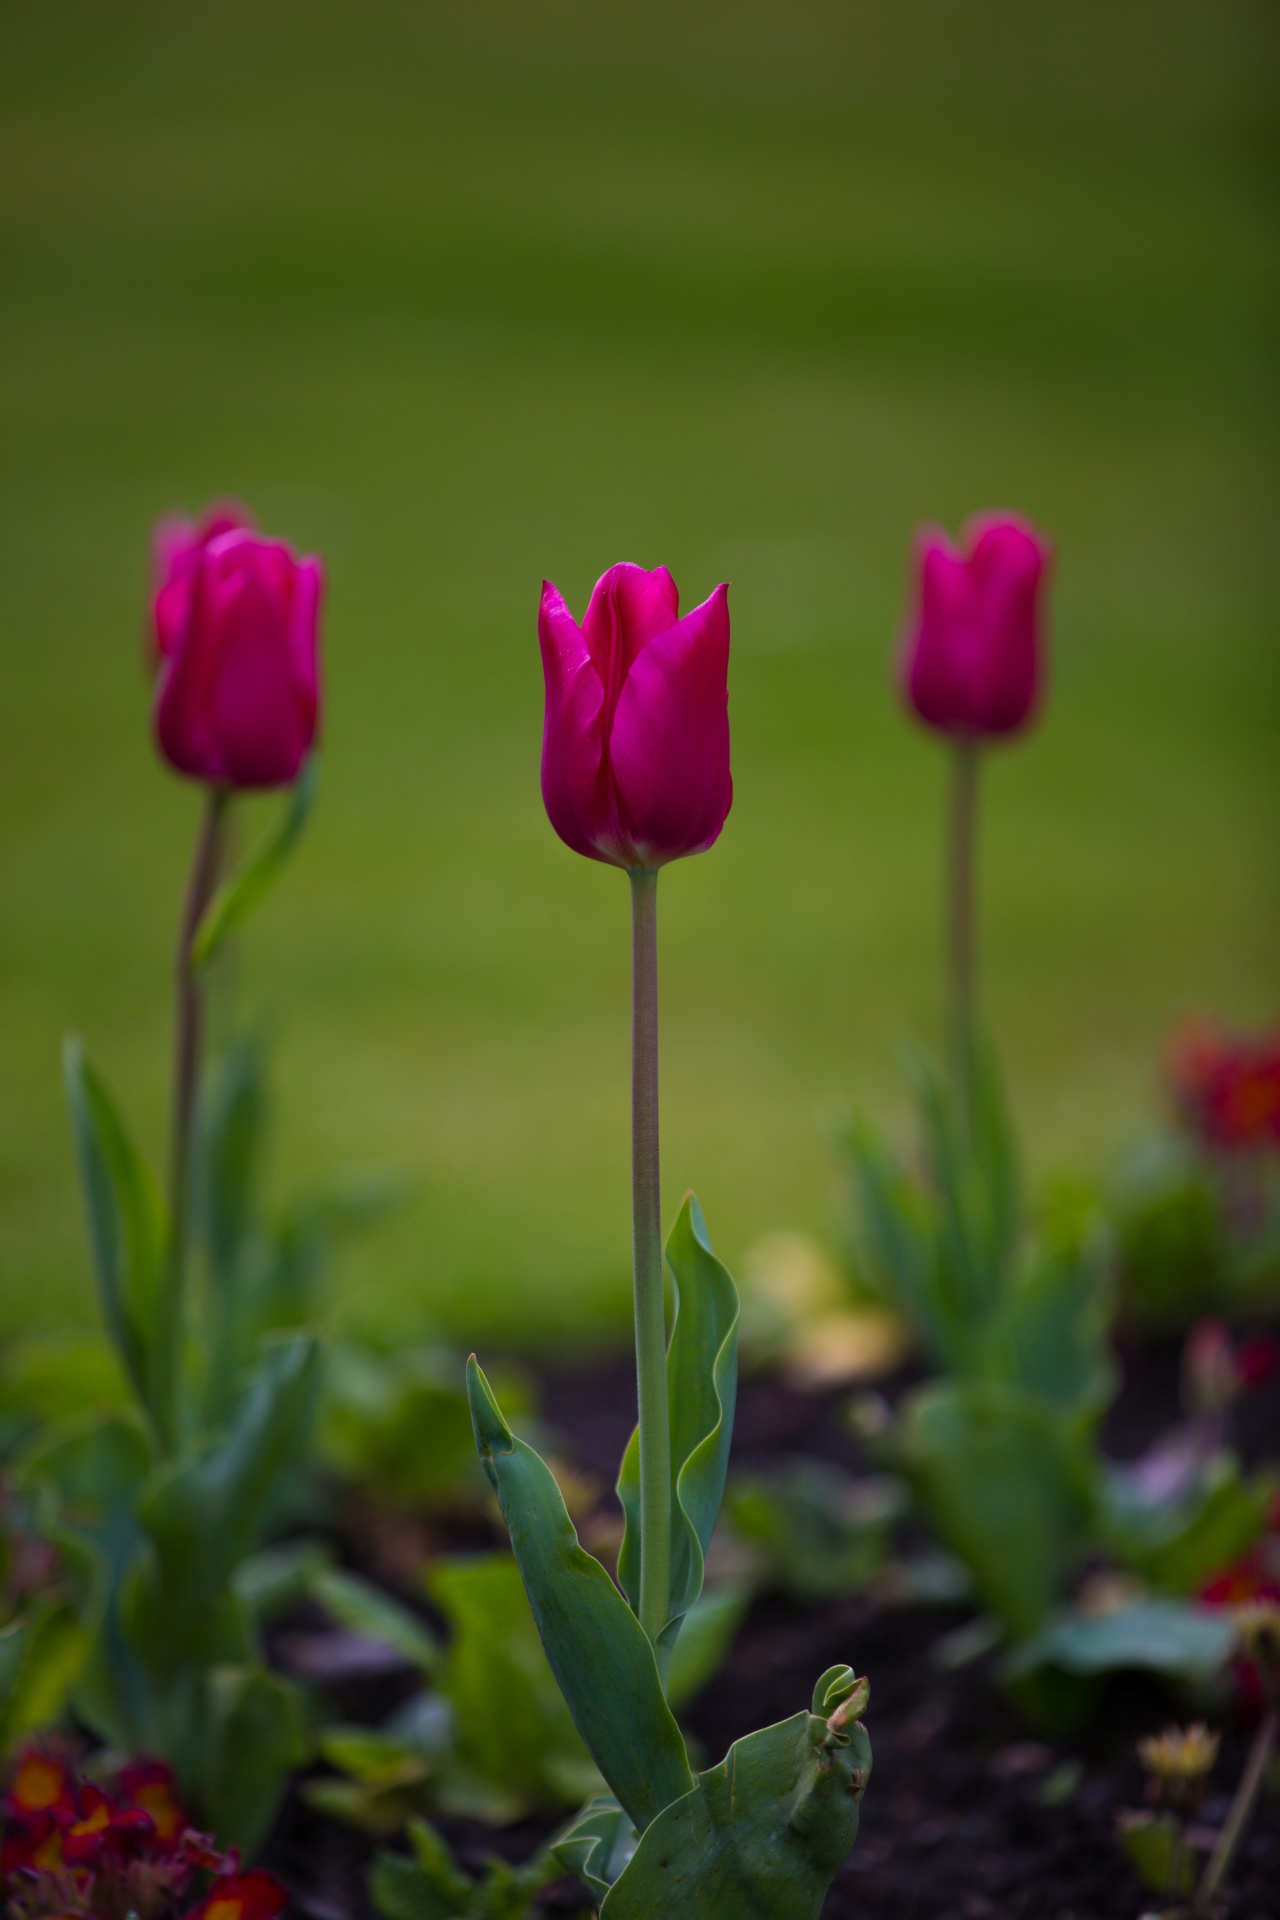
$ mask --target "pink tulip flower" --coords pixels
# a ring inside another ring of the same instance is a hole
[[[1043,591],[1050,554],[1048,543],[1027,523],[1007,514],[980,517],[966,528],[961,552],[942,530],[927,528],[918,535],[916,549],[916,602],[899,658],[899,680],[905,700],[928,726],[949,735],[977,740],[1012,734],[1027,724],[1039,700],[1044,674],[1044,632]]]
[[[214,501],[195,522],[180,514],[167,515],[155,524],[152,535],[153,592],[151,638],[153,668],[171,652],[175,637],[184,625],[190,605],[192,588],[202,550],[212,540],[225,532],[255,529],[255,522],[246,508],[234,499]]]
[[[248,789],[280,787],[294,781],[315,740],[320,702],[318,619],[324,576],[318,558],[299,559],[287,545],[225,522],[219,530],[192,529],[189,540],[160,534],[157,543],[170,539],[171,567],[156,593],[154,616],[159,659],[153,721],[159,748],[178,772],[213,785]]]
[[[665,567],[650,571],[625,563],[612,567],[597,583],[580,627],[554,584],[544,581],[538,623],[546,690],[542,767],[542,795],[552,826],[569,847],[586,856],[629,869],[654,868],[712,846],[732,805],[727,680],[730,633],[726,585],[681,620],[677,587]]]

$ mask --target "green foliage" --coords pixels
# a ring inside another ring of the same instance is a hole
[[[530,1864],[517,1870],[498,1858],[491,1859],[484,1880],[474,1882],[456,1866],[443,1839],[425,1820],[414,1820],[409,1827],[412,1855],[384,1852],[377,1856],[370,1877],[370,1894],[374,1907],[387,1920],[531,1920],[538,1891],[560,1876],[560,1866],[549,1850],[538,1854]]]
[[[917,1496],[944,1544],[969,1567],[978,1594],[1015,1639],[1034,1634],[1063,1591],[1090,1538],[1093,1517],[1092,1456],[1085,1429],[1044,1397],[1012,1384],[969,1380],[937,1384],[912,1396],[904,1412],[904,1456]]]
[[[741,1920],[747,1913],[761,1920],[818,1920],[831,1878],[854,1846],[861,1798],[871,1769],[870,1743],[860,1721],[838,1725],[841,1699],[854,1691],[851,1671],[836,1669],[817,1684],[813,1710],[736,1741],[720,1765],[698,1775],[691,1791],[669,1805],[645,1831],[629,1856],[619,1817],[598,1802],[556,1847],[562,1861],[584,1879],[601,1901],[601,1920],[651,1920],[659,1913],[676,1920]]]
[[[510,1431],[474,1357],[469,1365],[468,1384],[478,1449],[503,1513],[542,1645],[578,1731],[614,1795],[641,1830],[670,1802],[690,1789],[691,1779],[683,1741],[663,1694],[653,1648],[634,1614],[600,1562],[582,1548],[554,1478],[537,1454]]]
[[[193,962],[198,969],[205,969],[223,948],[230,935],[243,925],[279,877],[299,840],[313,808],[319,781],[319,754],[312,752],[270,829],[217,889],[197,929],[193,946]]]
[[[799,1457],[765,1476],[736,1475],[730,1486],[725,1510],[736,1535],[757,1552],[764,1580],[801,1601],[817,1601],[862,1589],[885,1573],[892,1562],[894,1525],[905,1509],[904,1483],[887,1477],[856,1480],[824,1461]]]
[[[1195,1877],[1195,1855],[1183,1840],[1183,1823],[1173,1812],[1146,1809],[1139,1811],[1128,1810],[1121,1815],[1119,1833],[1123,1849],[1144,1885],[1154,1892],[1186,1894],[1193,1889]]]
[[[105,1328],[140,1407],[158,1428],[163,1428],[160,1305],[167,1227],[160,1193],[131,1139],[106,1084],[89,1064],[79,1040],[72,1038],[64,1049],[64,1075],[100,1307]]]
[[[1192,1140],[1163,1135],[1148,1142],[1123,1165],[1108,1196],[1126,1312],[1142,1325],[1159,1331],[1181,1330],[1202,1314],[1219,1313],[1230,1317],[1273,1308],[1280,1295],[1280,1170],[1272,1156],[1234,1154],[1226,1164],[1198,1149]]]
[[[468,1788],[478,1807],[507,1820],[535,1809],[568,1806],[601,1791],[601,1778],[579,1735],[544,1655],[515,1560],[503,1553],[439,1564],[428,1573],[428,1591],[453,1629],[439,1676],[440,1691],[451,1707],[454,1733],[449,1796],[455,1807]]]
[[[870,1766],[870,1745],[857,1715],[865,1707],[867,1688],[844,1666],[821,1676],[811,1710],[736,1743],[721,1765],[695,1777],[663,1687],[656,1653],[633,1611],[638,1560],[635,1440],[630,1444],[619,1482],[631,1543],[619,1575],[632,1606],[578,1541],[554,1478],[535,1452],[512,1434],[473,1356],[467,1377],[477,1446],[501,1507],[542,1646],[569,1710],[612,1795],[591,1801],[553,1849],[600,1902],[602,1920],[650,1920],[659,1911],[678,1920],[739,1920],[747,1912],[776,1920],[816,1920],[832,1877],[854,1843],[860,1798]],[[721,1648],[745,1594],[710,1596],[699,1606],[706,1553],[723,1489],[736,1384],[737,1289],[711,1251],[700,1214],[690,1196],[666,1250],[678,1305],[666,1363],[672,1432],[672,1518],[676,1537],[669,1618],[658,1639],[679,1688],[695,1685]]]
[[[1142,1576],[1158,1592],[1176,1596],[1194,1595],[1214,1575],[1243,1556],[1264,1530],[1280,1484],[1280,1470],[1262,1470],[1246,1478],[1235,1455],[1225,1450],[1217,1450],[1201,1461],[1190,1457],[1181,1485],[1160,1498],[1145,1494],[1137,1473],[1123,1468],[1112,1469],[1105,1479],[1103,1522],[1105,1542],[1116,1559]]]
[[[666,1680],[667,1701],[676,1710],[691,1701],[720,1668],[745,1615],[753,1590],[748,1582],[730,1579],[704,1589],[685,1615],[678,1639],[669,1657]]]
[[[1233,1650],[1236,1638],[1234,1625],[1224,1610],[1208,1610],[1165,1598],[1147,1598],[1091,1614],[1067,1609],[1053,1617],[1035,1636],[1014,1650],[1005,1661],[1005,1674],[1015,1681],[1042,1668],[1055,1668],[1070,1675],[1089,1676],[1124,1668],[1151,1671],[1185,1682],[1205,1682],[1219,1672]]]
[[[335,1473],[361,1488],[363,1495],[383,1507],[409,1512],[457,1499],[475,1500],[487,1490],[476,1456],[463,1365],[455,1351],[430,1344],[383,1352],[368,1346],[335,1340],[327,1349],[325,1398],[320,1440],[322,1454]],[[508,1372],[500,1383],[503,1402],[515,1416],[528,1409],[531,1397],[523,1378]]]
[[[292,1335],[267,1350],[224,1431],[197,1436],[173,1459],[157,1459],[145,1430],[122,1414],[88,1416],[34,1446],[23,1464],[24,1480],[42,1500],[47,1526],[77,1576],[77,1611],[90,1643],[74,1699],[78,1713],[97,1734],[122,1751],[154,1752],[170,1760],[200,1817],[224,1839],[250,1849],[259,1842],[275,1810],[287,1773],[306,1756],[309,1744],[297,1691],[262,1666],[256,1622],[237,1579],[256,1545],[277,1478],[306,1443],[319,1367],[313,1340]]]
[[[671,1443],[671,1570],[668,1621],[658,1641],[659,1660],[665,1665],[687,1612],[702,1590],[705,1555],[718,1515],[725,1482],[736,1399],[738,1298],[732,1278],[713,1254],[700,1208],[690,1193],[668,1238],[666,1253],[675,1306],[667,1358]],[[626,1523],[618,1561],[618,1581],[634,1610],[639,1606],[641,1541],[640,1521],[639,1433],[636,1429],[625,1452],[617,1485]]]

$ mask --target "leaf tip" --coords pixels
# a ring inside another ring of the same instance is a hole
[[[468,1357],[466,1374],[467,1392],[476,1446],[483,1460],[491,1458],[495,1453],[508,1454],[514,1450],[514,1437],[503,1416],[499,1405],[474,1353]]]

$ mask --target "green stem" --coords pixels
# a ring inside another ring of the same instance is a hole
[[[632,896],[632,1090],[633,1260],[639,1437],[641,1558],[639,1618],[651,1641],[656,1642],[668,1618],[671,1540],[670,1426],[666,1365],[666,1339],[660,1199],[658,1075],[657,944],[657,869],[630,869]]]
[[[947,963],[951,1051],[957,1089],[966,1118],[969,1112],[974,1054],[975,959],[974,952],[976,837],[979,750],[974,740],[962,736],[956,740],[953,759],[947,870]]]
[[[1273,1706],[1268,1709],[1258,1729],[1226,1820],[1211,1855],[1196,1895],[1195,1911],[1202,1914],[1209,1911],[1249,1820],[1275,1744],[1280,1710]]]
[[[169,1240],[162,1298],[155,1413],[159,1439],[166,1452],[173,1452],[180,1438],[179,1399],[184,1333],[193,1129],[199,1077],[203,1020],[203,989],[190,961],[195,935],[218,881],[221,834],[229,794],[225,788],[209,787],[184,902],[177,952],[175,1048],[169,1174]]]

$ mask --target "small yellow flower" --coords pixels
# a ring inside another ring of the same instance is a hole
[[[1171,1726],[1158,1735],[1150,1736],[1137,1742],[1139,1756],[1147,1771],[1165,1784],[1188,1783],[1204,1778],[1212,1769],[1219,1748],[1219,1734],[1211,1732],[1202,1722],[1183,1728]]]

